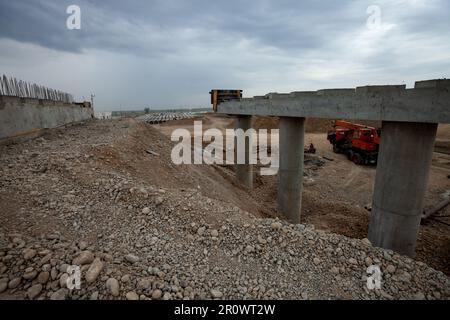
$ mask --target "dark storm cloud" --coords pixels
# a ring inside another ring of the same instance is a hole
[[[70,51],[77,51],[78,47],[71,37],[67,37],[68,33],[65,23],[67,5],[62,1],[34,1],[30,0],[20,1],[14,1],[2,0],[0,3],[0,36],[24,42],[28,42],[51,48]]]
[[[263,46],[270,46],[283,50],[301,50],[305,51],[319,49],[342,34],[359,28],[367,18],[365,11],[368,5],[379,4],[383,10],[383,16],[388,17],[397,15],[403,18],[397,24],[406,34],[425,34],[450,28],[449,2],[440,0],[438,10],[432,6],[435,1],[428,1],[432,5],[411,13],[407,1],[323,1],[309,0],[303,1],[293,0],[271,1],[264,0],[246,1],[208,1],[204,0],[186,1],[161,0],[147,1],[131,0],[127,1],[117,0],[104,1],[72,0],[31,0],[11,1],[1,0],[0,5],[0,37],[13,39],[63,51],[80,52],[84,49],[97,49],[141,55],[156,56],[182,52],[189,46],[210,46],[231,45],[243,39],[254,41]],[[81,6],[82,18],[82,29],[77,31],[67,30],[65,23],[67,18],[66,9],[71,3]]]
[[[341,1],[327,2],[326,9],[317,1],[194,1],[49,1],[21,0],[23,1],[0,1],[0,36],[25,42],[29,42],[57,50],[80,52],[84,49],[97,48],[105,50],[130,52],[136,54],[165,54],[175,50],[182,51],[184,46],[196,45],[198,41],[213,46],[221,43],[222,38],[232,39],[237,42],[242,39],[249,39],[265,45],[285,49],[311,49],[319,47],[328,37],[332,37],[338,30],[344,30],[356,20],[345,14],[346,7]],[[65,23],[67,6],[74,3],[81,7],[82,17],[82,28],[78,31],[67,30]]]
[[[97,107],[104,110],[121,108],[130,109],[148,106],[208,106],[208,91],[213,87],[234,87],[244,89],[246,96],[263,94],[272,91],[284,92],[335,87],[351,87],[367,84],[398,84],[404,82],[410,86],[417,80],[448,76],[450,65],[450,0],[341,0],[329,1],[307,0],[255,0],[251,1],[233,0],[108,0],[0,0],[0,69],[7,74],[62,89],[81,97],[96,93]],[[66,8],[73,3],[81,7],[81,30],[67,30],[66,25]],[[367,7],[377,4],[381,11],[381,24],[375,31],[367,28]]]

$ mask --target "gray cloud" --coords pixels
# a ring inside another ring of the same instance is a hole
[[[30,0],[12,1],[0,0],[0,65],[5,72],[48,85],[60,85],[79,96],[87,96],[93,91],[97,93],[98,104],[102,109],[143,107],[147,105],[169,106],[208,105],[208,90],[212,87],[242,87],[247,94],[259,94],[271,91],[305,90],[336,86],[352,86],[373,83],[406,83],[411,85],[414,80],[447,76],[450,65],[450,3],[445,0],[318,1],[314,0],[250,1],[186,1],[162,0],[148,1]],[[82,13],[82,30],[66,30],[66,7],[71,4],[80,5]],[[382,14],[382,26],[377,32],[366,29],[367,7],[374,4],[380,6]]]
[[[25,0],[21,1],[5,1],[0,3],[0,36],[33,43],[49,48],[67,51],[80,52],[84,49],[99,48],[106,50],[129,52],[136,54],[166,54],[175,50],[181,51],[183,47],[194,41],[215,45],[219,44],[223,34],[237,42],[242,38],[255,40],[263,44],[283,48],[310,48],[319,47],[322,39],[328,35],[323,29],[337,22],[336,17],[341,16],[340,22],[343,28],[347,27],[344,16],[337,5],[329,6],[327,14],[322,14],[322,9],[317,5],[317,1],[308,1],[304,3],[298,1],[272,2],[264,1],[248,2],[244,4],[240,1],[116,1],[76,1],[82,10],[82,30],[75,32],[65,29],[66,9],[73,1],[42,1]],[[333,31],[330,27],[329,34]]]

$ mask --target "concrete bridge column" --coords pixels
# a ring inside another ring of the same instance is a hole
[[[278,174],[279,178],[278,191],[278,210],[291,222],[296,223],[300,223],[303,173],[304,151],[305,118],[287,117],[280,117],[279,132],[279,170]]]
[[[244,139],[245,146],[245,164],[236,164],[236,173],[238,181],[247,188],[252,189],[253,187],[253,168],[250,162],[250,152],[252,151],[250,147],[250,141],[245,141],[247,139]],[[242,129],[244,132],[251,128],[251,123],[252,117],[244,115],[243,116],[239,115],[241,116],[236,117],[235,124],[235,129]],[[237,149],[238,143],[236,138],[235,141],[235,162],[237,158]]]
[[[375,182],[372,211],[368,237],[374,246],[390,249],[414,258],[417,237],[423,209],[423,201],[426,190],[437,128],[438,124],[405,122],[395,122],[383,121],[379,156]]]

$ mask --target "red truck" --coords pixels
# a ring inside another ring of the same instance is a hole
[[[335,120],[334,129],[328,132],[327,139],[333,146],[333,151],[336,153],[342,153],[347,155],[348,159],[352,161],[356,164],[376,164],[379,150],[381,131],[373,127],[357,124],[342,120]]]

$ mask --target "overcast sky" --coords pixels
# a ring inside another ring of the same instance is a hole
[[[88,98],[92,91],[96,94],[95,102],[97,110],[141,109],[148,106],[155,108],[209,106],[209,90],[213,88],[243,88],[245,97],[272,92],[285,92],[377,84],[405,84],[410,88],[416,80],[450,77],[450,0],[409,0],[363,1],[341,0],[336,1],[298,0],[265,1],[171,0],[143,1],[131,0],[82,0],[0,0],[0,73],[73,93],[77,99]],[[70,30],[66,28],[67,6],[77,4],[81,10],[81,30]],[[374,4],[381,10],[381,20],[374,20],[374,11],[366,10]]]

